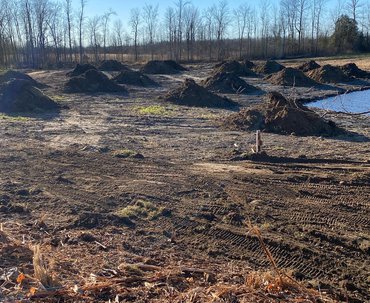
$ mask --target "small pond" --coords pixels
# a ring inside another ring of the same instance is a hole
[[[340,112],[359,113],[366,112],[370,111],[370,90],[365,90],[363,91],[354,92],[324,99],[316,101],[311,102],[306,105],[309,107],[314,107],[326,110],[336,111]]]

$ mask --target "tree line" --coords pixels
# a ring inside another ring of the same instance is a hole
[[[100,15],[87,16],[86,11],[88,0],[0,0],[0,66],[5,67],[9,66],[41,68],[81,62],[97,62],[107,59],[113,59],[139,61],[151,59],[173,59],[179,61],[192,61],[201,60],[211,61],[232,58],[282,58],[304,56],[328,55],[337,53],[370,51],[370,0],[337,0],[329,6],[326,0],[281,0],[277,5],[267,0],[261,0],[254,6],[246,2],[232,8],[226,0],[217,1],[207,9],[201,10],[189,0],[175,0],[174,4],[160,11],[158,4],[148,4],[131,10],[127,21],[118,18],[116,12],[110,9]]]

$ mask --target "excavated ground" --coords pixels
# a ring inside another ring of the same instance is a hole
[[[43,91],[64,106],[59,114],[35,115],[20,119],[14,116],[0,117],[0,220],[4,233],[26,245],[41,244],[41,252],[52,264],[52,270],[61,283],[72,286],[95,276],[112,275],[121,263],[131,261],[134,256],[152,260],[151,264],[176,263],[228,274],[233,278],[241,270],[269,270],[271,266],[256,237],[248,231],[247,221],[258,227],[279,268],[291,272],[292,276],[304,284],[340,300],[354,302],[369,301],[370,197],[369,179],[370,171],[370,117],[329,113],[324,114],[351,133],[332,138],[302,137],[262,133],[264,149],[273,158],[264,162],[235,161],[235,155],[250,151],[255,141],[253,132],[225,130],[218,125],[220,118],[230,114],[231,110],[182,107],[165,103],[157,98],[177,86],[187,77],[200,81],[211,74],[212,64],[187,66],[190,70],[180,74],[151,76],[162,86],[147,88],[128,87],[129,95],[109,94],[62,94],[66,71],[40,71],[29,74],[38,81],[49,85]],[[290,89],[272,85],[260,78],[245,79],[249,83],[266,91],[277,90],[286,95],[309,99],[337,93],[336,87]],[[139,201],[145,201],[166,212],[152,218],[141,217],[127,221],[117,219],[116,214]],[[16,266],[32,276],[32,260],[29,252],[22,250],[14,256],[1,252],[0,275]],[[260,102],[261,95],[227,95],[243,107]],[[129,149],[142,154],[144,159],[114,157],[118,152]],[[342,84],[342,89],[360,89],[364,82]],[[90,233],[94,240],[81,238],[81,233]],[[0,299],[18,297],[4,292]],[[108,296],[100,298],[103,303],[115,298]],[[154,104],[162,110],[151,112]],[[155,294],[144,302],[156,299]]]

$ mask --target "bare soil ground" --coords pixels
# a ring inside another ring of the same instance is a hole
[[[165,103],[157,98],[182,83],[185,78],[192,78],[199,82],[211,74],[213,63],[187,66],[190,70],[176,76],[156,75],[151,77],[162,86],[146,88],[128,87],[129,95],[111,94],[62,94],[63,85],[67,80],[66,71],[40,71],[29,74],[37,80],[49,86],[42,91],[66,107],[56,115],[36,115],[20,119],[13,116],[0,118],[0,219],[3,239],[0,245],[0,280],[5,281],[12,268],[27,275],[19,287],[10,277],[0,290],[0,301],[10,302],[31,300],[46,302],[103,302],[211,302],[260,302],[289,301],[289,292],[273,292],[265,287],[261,293],[244,291],[245,280],[253,270],[270,271],[271,265],[257,237],[249,231],[247,221],[258,228],[279,269],[287,272],[303,286],[316,290],[323,301],[363,302],[369,300],[370,198],[369,178],[370,174],[370,117],[329,113],[325,115],[347,130],[347,134],[332,138],[287,136],[263,133],[264,149],[276,161],[257,162],[232,160],[238,154],[250,151],[255,139],[253,132],[225,130],[218,126],[221,119],[230,114],[232,110],[183,107]],[[26,247],[40,243],[41,253],[48,262],[48,269],[63,286],[75,291],[43,297],[44,292],[33,280],[32,252]],[[260,77],[245,79],[249,83],[266,91],[276,90],[297,98],[312,99],[338,93],[338,86],[327,86],[319,88],[290,88],[271,85]],[[263,96],[258,95],[227,95],[243,107],[261,102]],[[125,149],[143,154],[143,159],[115,157]],[[339,85],[343,89],[358,89],[370,83],[357,81]],[[107,283],[97,291],[83,286],[96,281]],[[148,208],[128,219],[126,214],[139,206]],[[146,279],[148,268],[126,265],[138,263],[153,266],[149,271],[153,275]],[[119,290],[111,288],[112,284],[120,286]],[[308,296],[305,302],[315,301]]]

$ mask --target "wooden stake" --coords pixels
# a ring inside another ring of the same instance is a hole
[[[256,153],[260,153],[262,150],[262,145],[261,134],[260,130],[257,130],[256,135]]]

